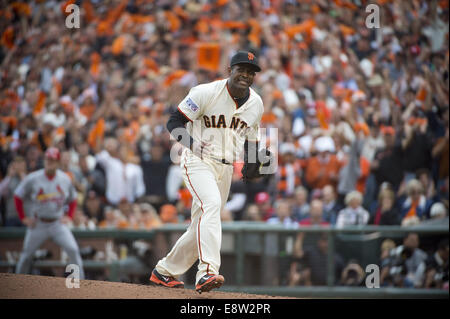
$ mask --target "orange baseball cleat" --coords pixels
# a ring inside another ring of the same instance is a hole
[[[174,277],[170,276],[165,276],[161,274],[155,269],[154,269],[150,278],[150,282],[155,285],[158,285],[170,288],[184,288],[184,282],[176,280]]]
[[[225,280],[223,276],[219,275],[207,274],[202,277],[198,282],[196,286],[196,291],[200,293],[204,292],[208,292],[214,288],[218,288],[222,286]]]

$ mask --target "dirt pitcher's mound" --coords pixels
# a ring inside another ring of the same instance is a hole
[[[194,289],[173,289],[161,287],[112,282],[85,280],[80,280],[80,288],[66,288],[66,278],[56,277],[25,275],[21,275],[6,273],[0,273],[0,299],[12,298],[29,299],[37,299],[41,298],[48,299],[152,299],[249,299],[286,298],[284,297],[275,297],[264,295],[256,295],[239,293],[221,292],[216,290],[206,293],[198,294]]]

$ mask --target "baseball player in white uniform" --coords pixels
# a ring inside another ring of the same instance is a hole
[[[67,203],[69,208],[67,214],[71,219],[76,209],[76,191],[68,175],[62,171],[58,169],[60,158],[60,151],[56,148],[52,147],[47,149],[45,153],[44,168],[27,175],[19,185],[16,190],[14,196],[16,208],[20,219],[28,227],[26,233],[24,240],[23,249],[15,272],[24,274],[29,273],[33,254],[47,239],[51,239],[65,250],[69,258],[69,263],[78,265],[79,269],[80,279],[84,279],[84,274],[82,261],[77,243],[72,233],[69,229],[62,221],[64,218],[64,209]],[[32,211],[25,213],[23,206],[23,200],[32,200]]]
[[[221,264],[220,251],[222,236],[220,214],[228,198],[233,172],[233,162],[237,160],[244,150],[257,149],[259,125],[263,112],[263,103],[259,95],[251,87],[255,74],[260,71],[256,56],[250,52],[240,51],[232,57],[229,69],[229,78],[193,87],[169,119],[167,127],[172,136],[186,147],[182,152],[180,164],[184,181],[193,197],[191,212],[191,222],[186,232],[181,236],[167,256],[158,262],[150,278],[151,283],[168,287],[183,288],[185,284],[176,278],[185,273],[198,259],[199,263],[196,278],[196,289],[199,293],[220,287],[224,282],[224,277],[218,273]]]

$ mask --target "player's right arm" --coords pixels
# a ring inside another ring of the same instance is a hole
[[[185,147],[190,149],[193,153],[201,158],[205,155],[208,155],[211,151],[211,147],[209,143],[194,140],[191,135],[187,131],[185,126],[189,121],[178,109],[172,113],[167,123],[167,128],[172,136],[174,138]]]
[[[171,135],[179,142],[185,147],[191,149],[194,142],[193,138],[190,135],[184,126],[190,121],[187,117],[185,117],[178,109],[172,112],[166,126]]]
[[[198,87],[191,89],[189,93],[178,106],[176,110],[171,115],[166,126],[173,138],[185,147],[190,149],[195,154],[201,158],[205,155],[207,155],[211,152],[211,148],[210,144],[194,140],[185,127],[188,122],[192,122],[200,118],[204,109],[205,101],[207,98]]]
[[[14,199],[16,210],[20,219],[25,226],[33,227],[35,224],[35,219],[27,217],[23,205],[23,200],[28,197],[31,191],[31,187],[33,182],[33,174],[29,174],[22,180],[16,189],[14,193]]]

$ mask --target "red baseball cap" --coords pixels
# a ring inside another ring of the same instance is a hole
[[[60,160],[60,151],[55,147],[51,147],[47,149],[45,153],[45,158],[47,158],[55,160]]]
[[[269,201],[270,197],[268,193],[266,192],[259,192],[255,197],[255,201],[257,204],[261,204],[266,202]]]

